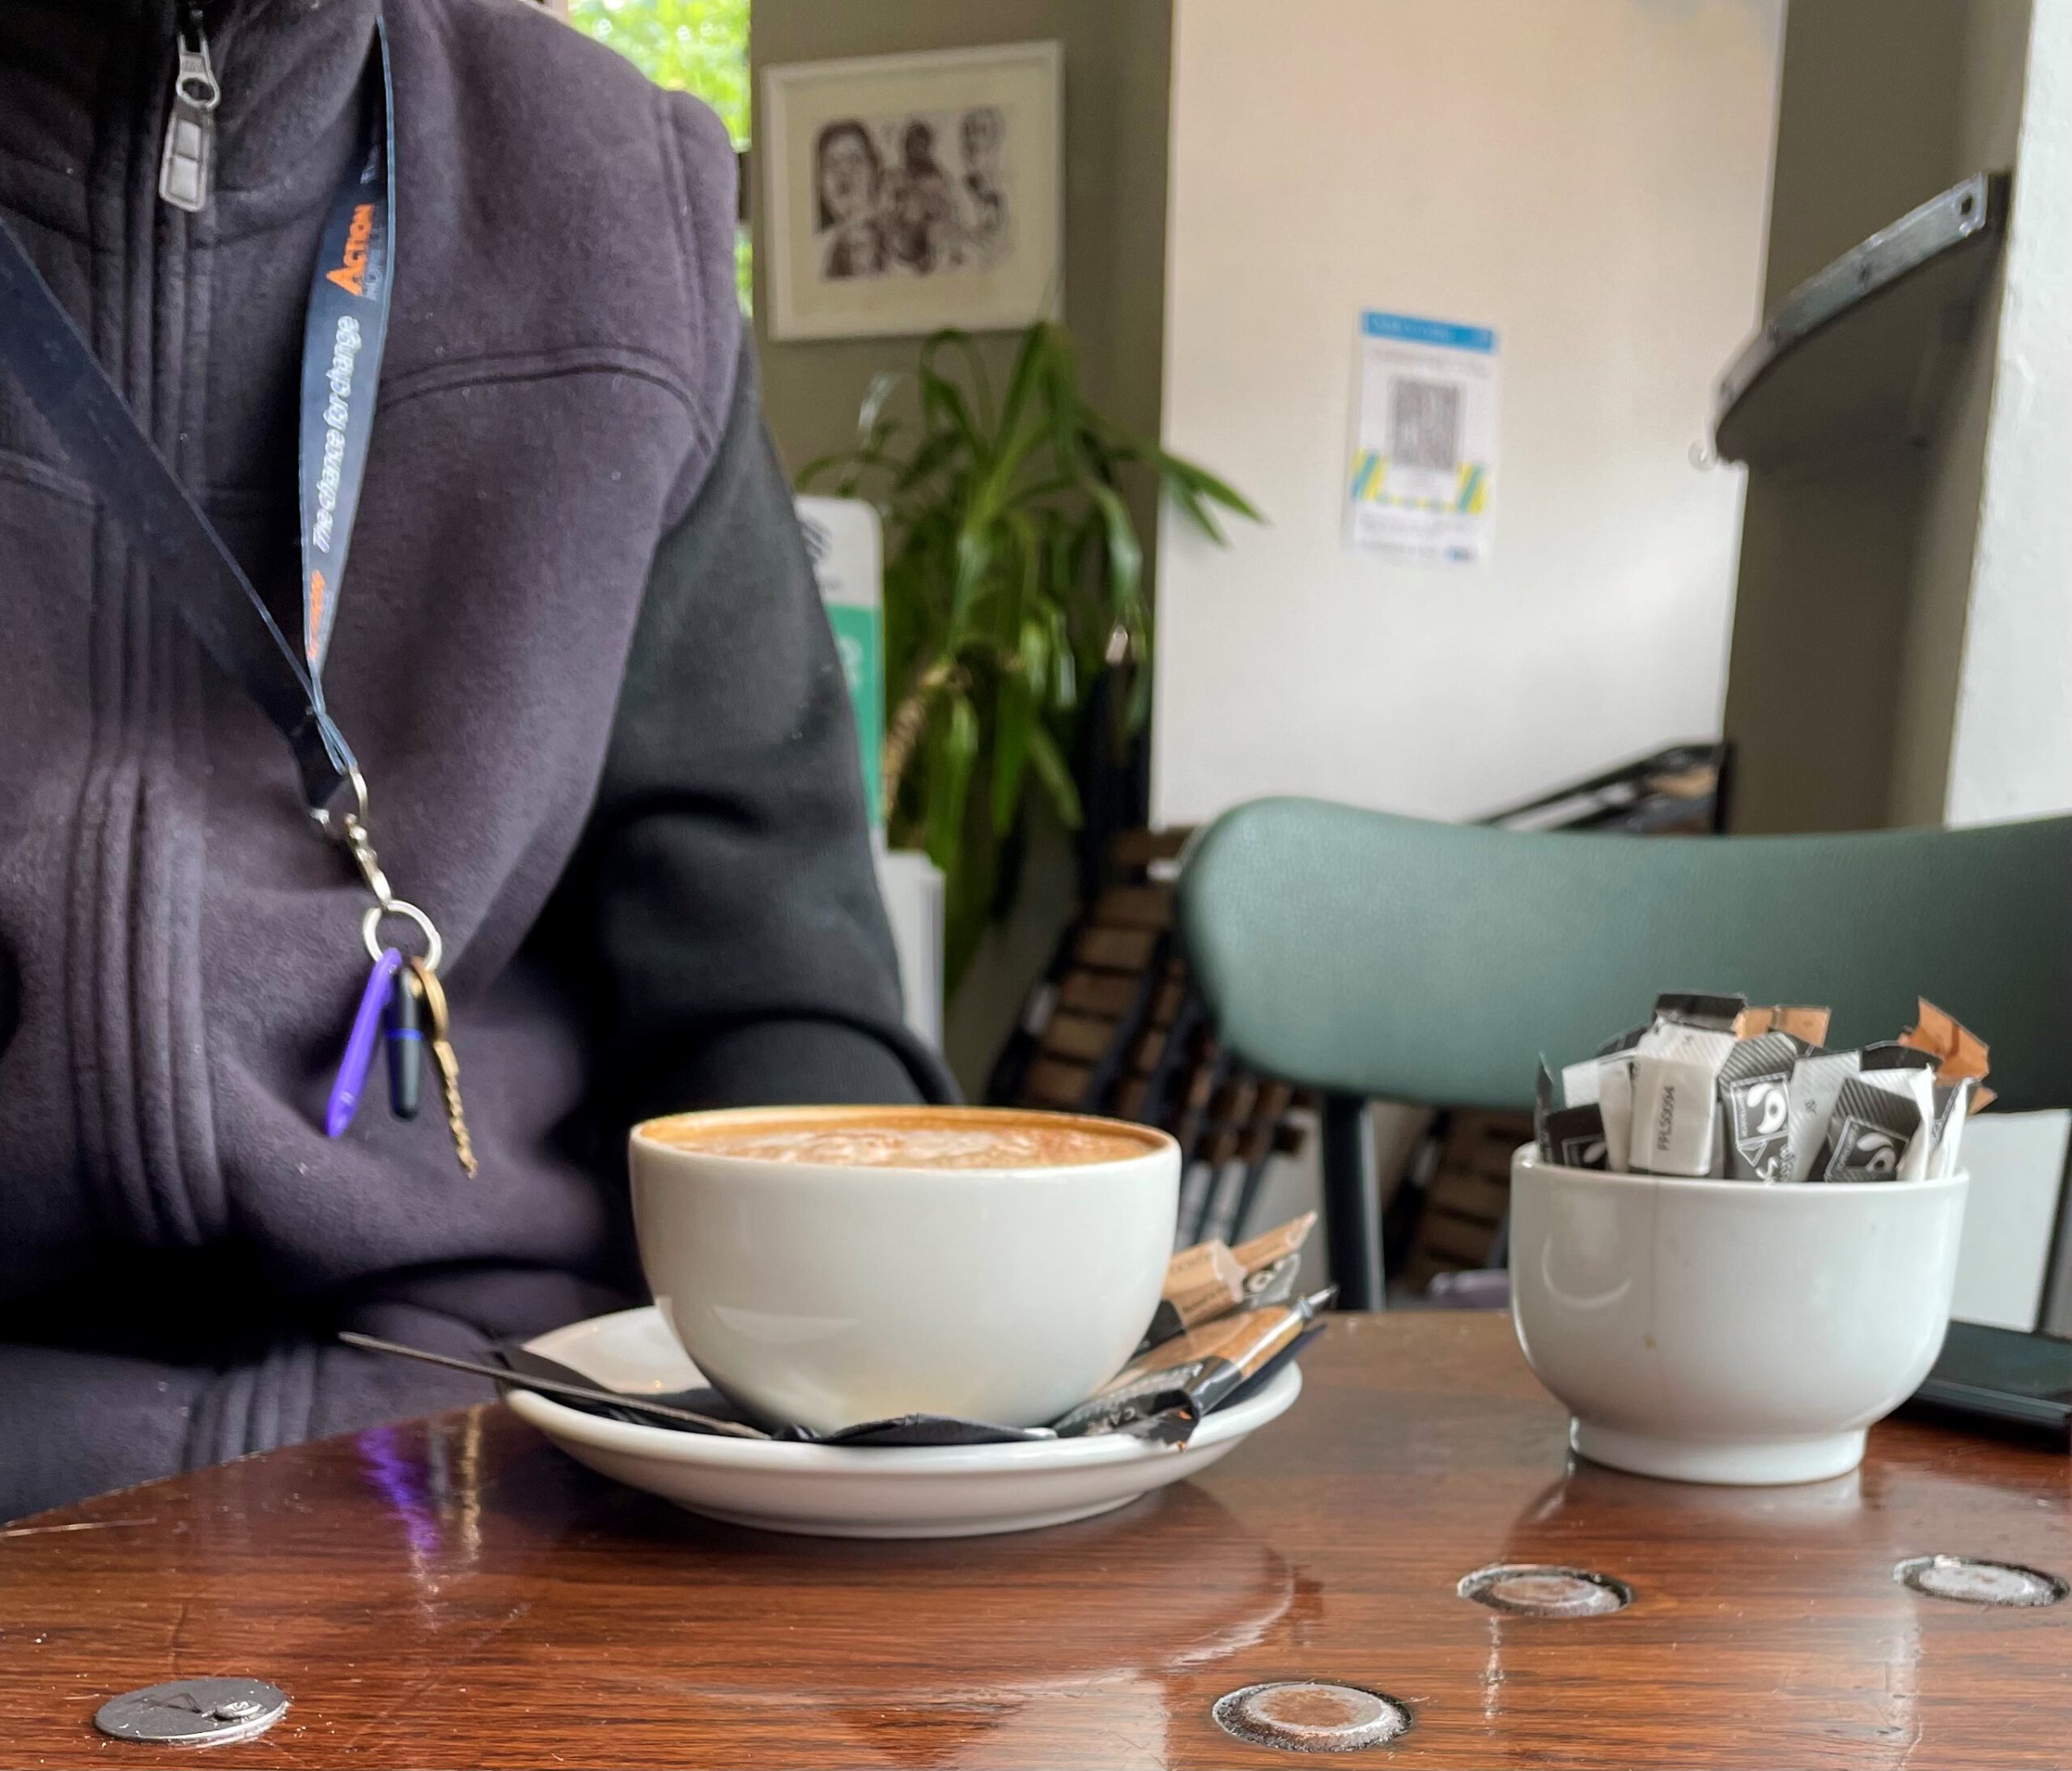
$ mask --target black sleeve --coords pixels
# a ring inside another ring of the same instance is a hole
[[[751,351],[745,343],[726,435],[694,503],[657,550],[631,651],[598,800],[548,920],[553,953],[595,1016],[597,1128],[614,1138],[632,1119],[669,1111],[733,1104],[905,1102],[951,1098],[947,1072],[904,1026],[894,950],[870,852],[853,711],[784,474],[762,422]]]

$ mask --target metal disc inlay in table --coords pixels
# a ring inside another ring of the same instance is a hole
[[[1555,1617],[1577,1617],[1607,1615],[1623,1609],[1634,1600],[1633,1591],[1627,1583],[1607,1575],[1583,1569],[1546,1565],[1496,1565],[1463,1577],[1456,1586],[1459,1595],[1494,1610],[1513,1614]]]
[[[287,1712],[290,1700],[278,1687],[251,1678],[220,1677],[176,1680],[135,1690],[110,1700],[96,1714],[96,1725],[106,1735],[128,1740],[197,1746],[223,1744],[254,1738],[269,1730]]]
[[[2056,1604],[2068,1595],[2068,1582],[2057,1575],[2023,1565],[1948,1555],[1911,1558],[1894,1566],[1894,1578],[1911,1589],[1928,1596],[1972,1604],[1998,1607],[2037,1607]]]
[[[1252,1685],[1226,1694],[1213,1705],[1212,1717],[1226,1732],[1248,1743],[1296,1752],[1341,1752],[1382,1744],[1408,1731],[1412,1719],[1408,1706],[1383,1694],[1343,1684],[1310,1682],[1276,1682]]]

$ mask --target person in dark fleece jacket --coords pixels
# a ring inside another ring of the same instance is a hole
[[[201,655],[175,604],[11,376],[0,377],[0,1518],[244,1453],[479,1398],[471,1381],[338,1346],[346,1327],[461,1353],[634,1301],[639,1290],[624,1200],[624,1130],[648,1113],[729,1103],[943,1098],[947,1082],[902,1027],[893,953],[870,863],[852,716],[783,474],[763,430],[734,288],[735,155],[716,118],[520,0],[388,0],[398,189],[393,310],[366,479],[325,686],[373,787],[380,855],[398,890],[436,921],[479,1175],[461,1172],[435,1097],[414,1122],[391,1117],[380,1081],[344,1137],[325,1136],[325,1102],[368,966],[359,931],[367,891],[306,813],[289,749],[249,699]],[[0,0],[0,214],[290,632],[298,632],[297,401],[304,310],[327,206],[358,154],[375,0]],[[204,33],[221,92],[204,201],[190,213],[159,195],[180,29]]]

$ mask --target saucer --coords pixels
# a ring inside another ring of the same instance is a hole
[[[953,1537],[1022,1531],[1092,1517],[1205,1469],[1292,1405],[1302,1389],[1299,1369],[1291,1363],[1251,1398],[1208,1416],[1186,1447],[1175,1450],[1122,1434],[978,1446],[858,1448],[728,1438],[605,1419],[521,1389],[507,1393],[508,1407],[573,1458],[604,1475],[727,1523],[805,1535],[867,1538]],[[635,1394],[668,1394],[703,1381],[652,1306],[575,1323],[529,1341],[528,1349],[569,1365],[603,1387]]]

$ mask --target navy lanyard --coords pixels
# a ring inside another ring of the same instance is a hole
[[[386,31],[378,20],[363,96],[363,138],[329,210],[312,282],[304,339],[299,452],[303,646],[293,646],[210,520],[156,449],[13,233],[0,223],[0,358],[150,564],[157,590],[173,600],[200,645],[267,715],[290,744],[312,817],[345,836],[383,911],[397,906],[365,838],[366,789],[352,753],[325,707],[321,675],[339,605],[346,553],[365,472],[389,308],[395,212],[392,86]]]
[[[367,463],[390,305],[395,192],[392,90],[385,29],[377,21],[376,51],[381,78],[369,83],[366,137],[356,172],[337,192],[325,227],[308,303],[302,364],[299,457],[304,654],[313,711],[325,720],[322,682]]]

